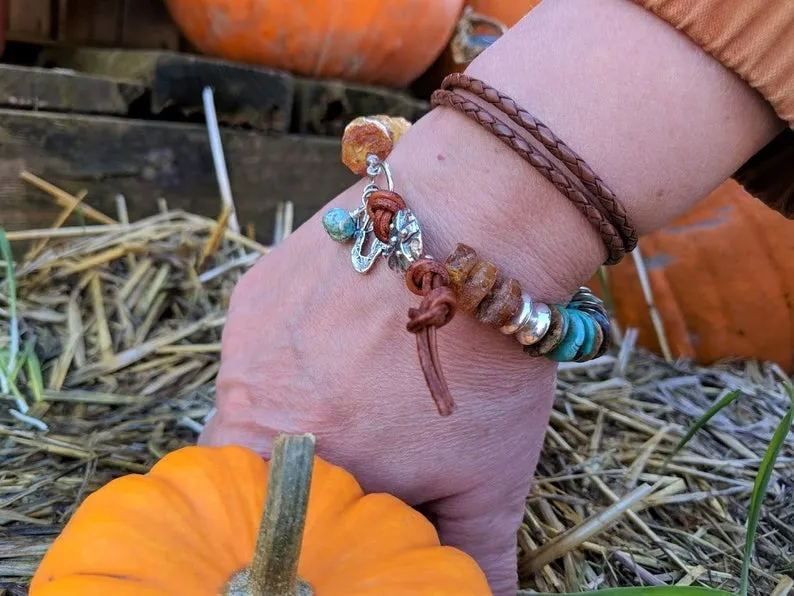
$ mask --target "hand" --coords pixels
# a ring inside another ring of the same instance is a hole
[[[273,437],[279,432],[315,432],[318,455],[352,472],[367,492],[388,492],[419,508],[436,523],[442,543],[457,546],[479,561],[496,595],[516,594],[516,534],[543,439],[553,397],[555,367],[550,361],[527,357],[516,342],[462,314],[437,332],[442,363],[457,409],[450,417],[440,417],[427,389],[417,360],[415,337],[405,329],[408,308],[419,301],[381,258],[366,277],[352,270],[349,248],[330,241],[323,231],[318,215],[299,229],[243,277],[234,292],[223,337],[222,364],[217,383],[217,412],[199,439],[202,444],[242,443],[269,457]],[[355,188],[333,204],[350,207],[360,201]],[[433,226],[424,226],[430,236]]]

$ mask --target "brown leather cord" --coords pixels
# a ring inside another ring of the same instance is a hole
[[[379,189],[370,194],[367,204],[367,212],[373,222],[373,231],[375,235],[381,242],[388,243],[391,234],[390,225],[395,214],[399,211],[406,208],[405,202],[400,195],[394,192],[386,190]]]
[[[581,157],[560,139],[544,124],[510,98],[482,81],[462,73],[453,73],[445,77],[441,85],[442,89],[458,88],[469,92],[492,105],[497,107],[514,122],[546,147],[550,153],[563,163],[599,201],[609,215],[610,222],[614,225],[623,239],[626,252],[632,251],[637,245],[638,235],[625,210],[618,201],[615,194]]]
[[[447,324],[454,316],[456,308],[456,297],[450,286],[450,276],[445,266],[437,261],[423,258],[411,265],[406,274],[406,283],[411,292],[424,297],[419,307],[409,309],[408,331],[415,334],[417,338],[417,349],[422,370],[428,387],[440,415],[449,417],[453,412],[455,404],[439,362],[436,334],[437,328]]]
[[[600,234],[608,251],[608,257],[605,264],[610,265],[620,262],[626,252],[622,237],[594,202],[587,197],[584,192],[573,185],[564,172],[507,126],[477,104],[451,91],[438,89],[434,92],[431,99],[433,106],[449,106],[461,112],[493,134],[513,150],[546,178],[590,221]]]
[[[424,297],[418,308],[410,308],[408,312],[409,318],[407,330],[416,335],[419,361],[429,390],[440,415],[445,416],[452,415],[454,408],[454,400],[450,392],[439,361],[436,332],[438,328],[445,325],[453,318],[457,305],[456,295],[450,286],[450,277],[445,265],[425,257],[413,263],[406,273],[406,284],[412,293]],[[406,207],[405,201],[397,192],[379,189],[370,194],[367,201],[367,212],[373,223],[373,233],[381,241],[387,244],[392,233],[391,226],[395,214]]]

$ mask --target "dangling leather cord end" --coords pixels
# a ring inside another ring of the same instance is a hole
[[[430,392],[440,415],[448,416],[453,413],[455,402],[450,392],[440,364],[436,336],[436,329],[448,323],[453,318],[457,305],[455,293],[450,287],[450,276],[445,266],[429,257],[425,256],[412,263],[406,272],[406,283],[411,292],[424,298],[418,308],[409,309],[408,331],[415,334],[417,338],[417,348],[420,365]],[[378,189],[370,194],[367,204],[367,213],[373,223],[373,232],[378,240],[386,244],[390,244],[394,226],[394,219],[398,212],[406,208],[405,202],[400,195],[392,191]]]
[[[409,309],[409,319],[406,330],[417,335],[417,349],[421,368],[432,397],[441,416],[449,416],[454,412],[455,401],[450,392],[440,364],[435,330],[445,325],[454,317],[456,306],[456,296],[449,286],[450,280],[448,272],[442,264],[430,259],[424,258],[412,264],[406,274],[406,282],[411,292],[424,297],[419,307]]]

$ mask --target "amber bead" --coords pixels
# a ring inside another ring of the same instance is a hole
[[[487,261],[482,260],[473,267],[468,276],[463,283],[458,294],[458,306],[462,312],[470,313],[474,313],[479,305],[491,291],[497,280],[499,272],[495,265]]]
[[[459,293],[465,280],[466,280],[474,266],[483,260],[477,254],[475,250],[468,246],[459,243],[451,254],[446,259],[445,264],[450,276],[450,285],[455,292]]]
[[[483,323],[496,328],[501,328],[513,319],[522,310],[522,290],[518,281],[511,278],[499,278],[490,293],[482,301],[477,308],[476,317]]]
[[[353,173],[359,176],[365,176],[367,172],[367,156],[374,153],[381,161],[385,161],[399,139],[410,127],[412,123],[401,117],[395,117],[384,115],[375,115],[373,116],[362,116],[354,119],[345,128],[342,140],[342,161]]]

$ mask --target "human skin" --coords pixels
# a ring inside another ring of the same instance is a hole
[[[407,309],[419,301],[381,260],[366,277],[351,269],[349,247],[332,242],[322,230],[321,211],[243,277],[233,295],[222,343],[222,363],[217,383],[217,411],[198,440],[203,444],[242,443],[269,457],[272,439],[279,432],[315,432],[318,455],[352,472],[366,491],[386,491],[420,508],[435,522],[442,541],[470,553],[485,571],[495,596],[516,593],[516,533],[544,438],[554,394],[556,365],[548,360],[527,357],[513,340],[461,313],[438,332],[441,363],[458,407],[451,417],[438,416],[417,361],[415,338],[406,331]],[[466,70],[512,97],[574,148],[613,189],[643,235],[663,225],[709,193],[780,130],[783,125],[757,93],[663,21],[626,0],[546,0],[482,55]],[[595,230],[554,187],[502,143],[458,112],[442,107],[423,117],[399,142],[389,159],[399,191],[419,218],[430,254],[447,255],[458,241],[469,244],[519,282],[537,300],[559,303],[590,278],[607,254]],[[361,182],[332,200],[329,205],[350,209],[360,202]]]

